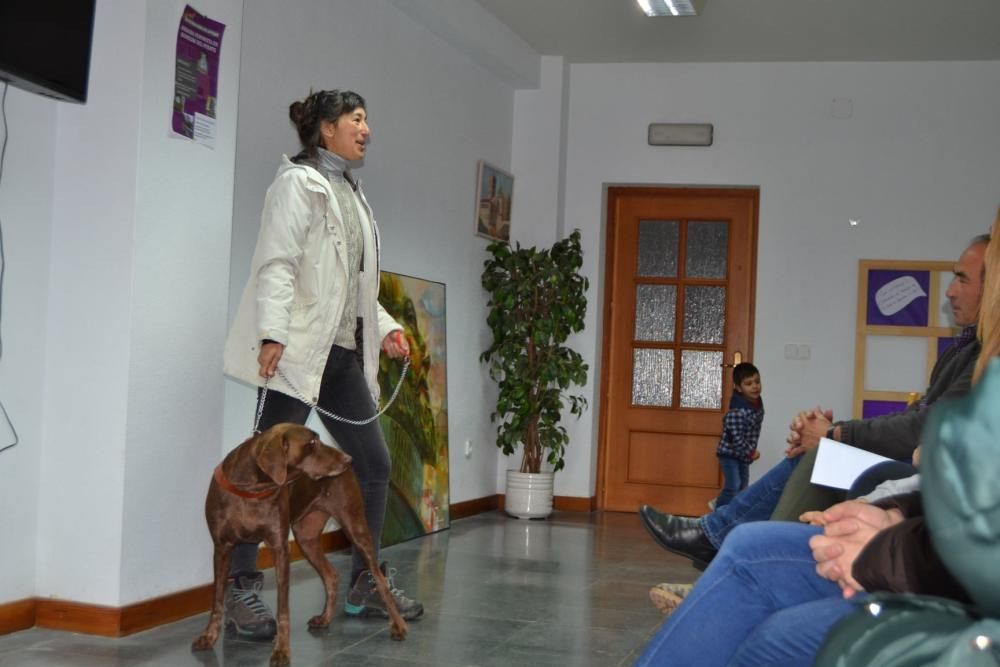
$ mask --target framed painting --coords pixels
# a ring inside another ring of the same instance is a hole
[[[476,234],[495,241],[509,242],[512,200],[514,180],[513,175],[484,161],[478,161],[478,168],[476,211]]]
[[[386,546],[448,528],[450,524],[449,501],[449,480],[445,284],[390,272],[382,271],[379,301],[388,313],[403,326],[411,347],[411,366],[396,399],[379,420],[391,456],[392,467],[386,517],[381,542]],[[403,367],[402,362],[380,355],[379,383],[383,402],[388,399],[398,382]]]

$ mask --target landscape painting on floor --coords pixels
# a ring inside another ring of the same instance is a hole
[[[379,301],[388,313],[402,325],[411,347],[411,365],[397,398],[379,420],[391,455],[392,469],[386,519],[381,543],[386,546],[450,527],[449,484],[445,284],[383,271],[381,277]],[[387,401],[398,383],[403,364],[382,354],[380,360],[379,380],[382,402]]]

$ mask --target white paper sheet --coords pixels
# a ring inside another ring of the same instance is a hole
[[[820,440],[819,448],[811,479],[811,483],[847,490],[859,475],[873,465],[891,459],[826,438]]]

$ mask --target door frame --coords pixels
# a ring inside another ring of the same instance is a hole
[[[618,196],[632,194],[668,197],[695,196],[724,197],[750,197],[752,201],[751,262],[749,273],[751,282],[750,291],[754,296],[754,307],[749,310],[747,359],[753,359],[755,333],[756,289],[759,224],[760,186],[696,186],[674,185],[604,185],[605,255],[603,273],[605,277],[601,326],[601,373],[599,398],[601,407],[599,412],[597,470],[595,492],[597,510],[604,510],[607,503],[607,447],[609,420],[607,412],[609,387],[610,337],[608,330],[611,316],[611,303],[614,292],[615,248],[614,241],[617,221],[612,213]]]

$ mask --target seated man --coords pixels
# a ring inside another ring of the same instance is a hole
[[[927,414],[927,407],[941,399],[959,397],[969,392],[974,367],[981,347],[976,337],[976,327],[985,271],[983,258],[990,239],[989,234],[975,237],[954,266],[954,277],[946,293],[952,309],[955,323],[963,328],[954,345],[943,353],[933,368],[929,385],[922,399],[900,412],[864,420],[852,420],[833,423],[830,416],[818,410],[799,414],[793,422],[786,457],[726,506],[698,519],[662,513],[649,506],[640,507],[639,515],[654,540],[667,550],[691,558],[697,568],[703,569],[715,555],[729,531],[741,523],[768,520],[774,511],[789,479],[805,453],[815,448],[823,436],[897,460],[909,460],[912,456]]]

